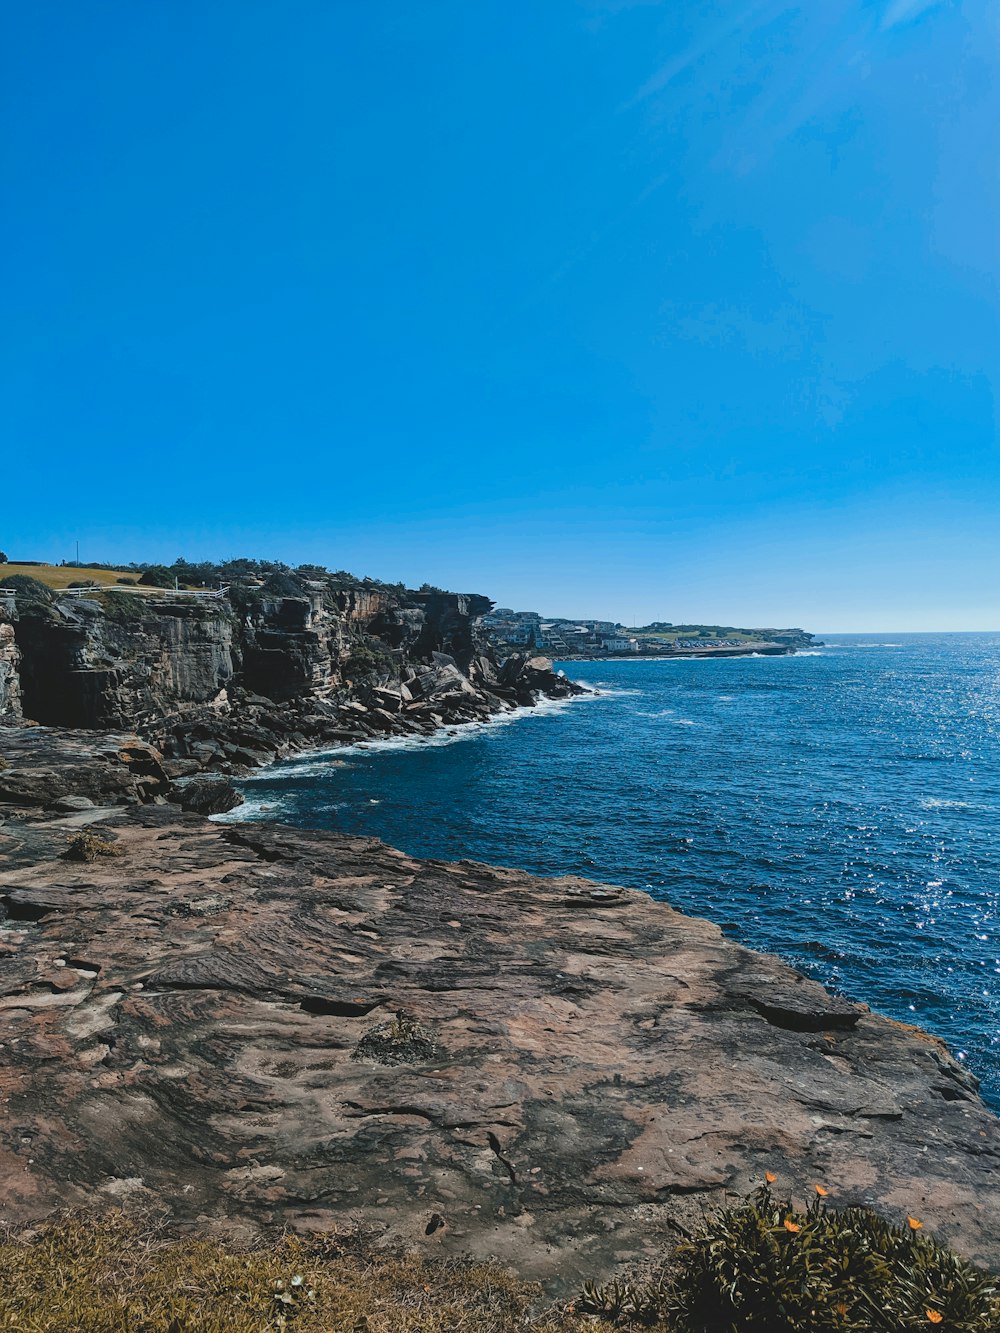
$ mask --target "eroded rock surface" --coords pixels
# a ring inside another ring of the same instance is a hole
[[[909,1211],[963,1253],[989,1265],[1000,1260],[1000,1123],[980,1103],[973,1080],[934,1038],[831,997],[780,962],[729,942],[713,924],[684,917],[638,893],[568,878],[547,880],[479,864],[418,861],[375,841],[261,825],[218,826],[168,805],[93,812],[94,827],[122,854],[84,865],[65,861],[66,819],[8,808],[0,832],[0,1008],[0,1215],[22,1223],[61,1206],[146,1201],[207,1229],[374,1223],[410,1243],[507,1259],[523,1272],[568,1285],[654,1251],[728,1193],[748,1190],[770,1169],[800,1199],[821,1182],[835,1203],[869,1201],[897,1218]]]
[[[0,814],[5,804],[27,807],[57,807],[67,812],[74,797],[101,806],[147,803],[165,797],[170,785],[162,767],[162,755],[153,747],[133,734],[34,727],[0,726]]]

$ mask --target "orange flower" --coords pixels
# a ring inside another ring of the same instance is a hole
[[[931,1309],[927,1309],[926,1314],[928,1321],[935,1325],[941,1323],[943,1319],[943,1315],[938,1311]]]
[[[768,1184],[773,1184],[777,1179],[777,1175],[769,1171],[765,1173],[765,1179]]]
[[[818,1196],[823,1197],[828,1197],[829,1192],[826,1188],[818,1184],[814,1186],[816,1192]]]
[[[785,1218],[784,1225],[785,1229],[791,1233],[798,1233],[801,1229],[799,1225],[793,1222],[790,1218]]]
[[[913,1231],[917,1231],[923,1227],[923,1222],[908,1214],[907,1221],[909,1226]]]
[[[846,1302],[841,1301],[836,1306],[836,1312],[842,1317],[847,1316],[848,1308]]]

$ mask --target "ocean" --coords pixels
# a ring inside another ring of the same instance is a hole
[[[227,819],[274,818],[306,827],[374,835],[415,855],[450,859],[471,858],[547,874],[574,874],[639,888],[689,914],[707,917],[752,948],[774,952],[832,989],[943,1037],[957,1056],[982,1079],[984,1097],[1000,1110],[1000,634],[836,635],[816,650],[785,658],[575,662],[560,665],[599,693],[421,741],[393,740],[310,755],[266,769],[241,783],[248,802]]]

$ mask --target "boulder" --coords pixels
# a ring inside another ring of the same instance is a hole
[[[230,779],[223,777],[209,777],[205,776],[192,779],[171,789],[171,799],[185,810],[206,816],[225,813],[241,805],[245,799],[237,790]]]
[[[95,808],[94,802],[91,798],[80,795],[69,795],[58,798],[48,808],[54,812],[74,813]]]

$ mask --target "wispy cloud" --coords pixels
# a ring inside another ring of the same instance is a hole
[[[881,26],[883,31],[903,23],[912,21],[931,9],[939,6],[944,0],[891,0],[882,19]]]
[[[635,93],[627,105],[632,106],[661,91],[674,80],[741,30],[763,10],[775,8],[775,0],[753,0],[734,13],[726,23],[717,26],[701,41],[688,48],[660,66],[656,71]]]

